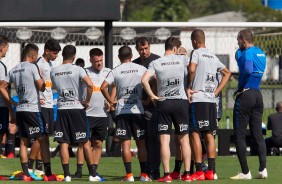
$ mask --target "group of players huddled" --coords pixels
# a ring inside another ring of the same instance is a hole
[[[5,65],[1,62],[0,66],[1,76],[0,91],[1,134],[8,132],[9,126],[17,125],[20,137],[20,157],[24,181],[40,180],[33,170],[34,160],[42,160],[44,170],[42,180],[47,181],[55,181],[62,180],[70,183],[72,177],[82,177],[82,169],[85,158],[89,173],[89,181],[104,181],[105,179],[98,174],[97,170],[102,151],[102,144],[107,134],[108,116],[112,116],[116,124],[114,142],[121,142],[122,156],[126,173],[122,181],[134,181],[133,173],[131,167],[131,136],[135,139],[138,150],[138,157],[141,172],[139,181],[149,181],[170,182],[174,179],[180,179],[184,181],[207,180],[217,179],[217,174],[215,169],[216,149],[214,136],[217,128],[219,119],[217,109],[220,104],[219,97],[223,88],[227,83],[231,75],[230,71],[222,64],[218,58],[205,47],[205,34],[201,29],[195,29],[191,35],[191,42],[194,50],[189,53],[181,46],[181,41],[176,37],[169,37],[165,42],[165,55],[161,57],[150,52],[150,41],[145,37],[136,38],[136,49],[141,56],[132,61],[132,49],[128,46],[123,46],[117,51],[121,64],[111,70],[103,66],[103,51],[97,48],[91,49],[89,53],[91,66],[85,69],[73,64],[76,57],[76,48],[72,45],[66,45],[62,51],[63,60],[61,65],[53,68],[52,63],[57,57],[61,49],[58,41],[51,39],[46,41],[43,55],[38,57],[38,48],[35,44],[29,43],[22,50],[22,61],[7,73]],[[58,178],[51,170],[49,145],[49,135],[53,135],[55,140],[60,144],[60,150],[61,162],[64,173],[64,179]],[[77,170],[74,176],[69,173],[69,154],[68,149],[71,144],[79,144],[77,154]],[[174,132],[176,139],[176,155],[174,172],[170,172],[170,136]],[[10,44],[6,36],[0,36],[0,58],[4,58]],[[59,94],[57,103],[58,107],[56,123],[53,122],[53,92],[54,88]],[[202,139],[205,143],[208,161],[207,170],[203,171],[202,162]],[[20,101],[15,103],[11,98],[7,87],[13,83]],[[34,139],[29,156],[27,149],[30,137]],[[160,177],[160,165],[162,161],[164,174]],[[182,162],[184,166],[184,173],[180,174]],[[16,106],[16,113],[12,110],[12,105]],[[172,133],[172,123],[175,129]]]

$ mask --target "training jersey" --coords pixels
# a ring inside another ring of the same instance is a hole
[[[260,83],[262,79],[265,70],[266,64],[266,57],[264,53],[259,47],[253,46],[248,48],[243,51],[239,50],[236,52],[236,56],[237,62],[239,68],[238,87],[240,89],[255,89],[259,90],[260,88]],[[237,57],[240,56],[241,54],[241,57]]]
[[[185,68],[187,64],[186,57],[182,55],[176,55],[172,54],[174,55],[167,55],[160,58],[151,62],[147,71],[151,73],[152,75],[156,75],[157,85],[157,90],[158,96],[160,100],[173,99],[187,99],[187,96],[185,92],[184,85],[184,76]]]
[[[85,69],[87,70],[86,71],[93,84],[93,91],[90,102],[89,106],[86,111],[87,116],[100,117],[107,117],[106,106],[106,101],[102,93],[101,92],[100,87],[103,82],[110,71],[110,69],[108,68],[104,68],[100,71],[96,71],[92,68],[94,67],[89,67]],[[87,87],[85,83],[83,83],[83,99],[85,99],[87,94]]]
[[[39,89],[38,91],[36,85],[35,81],[41,79],[37,65],[26,61],[20,63],[10,70],[6,78],[5,79],[6,82],[11,83],[9,84],[14,83],[15,89],[17,93],[19,99],[19,103],[16,108],[17,113],[18,112],[22,111],[33,112],[40,112],[39,97]]]
[[[112,70],[109,73],[105,80],[110,85],[114,83],[116,85],[117,93],[117,102],[115,114],[117,115],[126,114],[144,114],[144,108],[143,108],[141,99],[142,97],[142,88],[141,79],[143,75],[146,71],[146,68],[140,65],[130,62],[126,63],[124,63],[116,67]]]
[[[47,62],[44,58],[45,57],[40,57],[37,63],[38,66],[42,76],[45,82],[45,91],[43,92],[40,91],[40,98],[45,100],[45,104],[43,105],[41,105],[41,107],[48,108],[53,108],[53,99],[52,84],[50,76],[51,69],[53,68],[51,61]]]
[[[58,108],[59,109],[82,109],[84,108],[80,102],[80,100],[82,96],[82,90],[80,89],[81,85],[81,81],[83,77],[87,76],[87,74],[85,70],[81,67],[75,65],[69,64],[63,64],[53,68],[51,71],[51,80],[54,87],[57,91],[59,95],[57,102]]]
[[[218,82],[216,79],[217,72],[219,72],[226,67],[225,66],[225,65],[221,63],[219,59],[212,53],[207,50],[209,49],[204,48],[195,49],[192,55],[191,63],[193,63],[197,64],[195,75],[190,87],[193,91],[198,91],[192,95],[192,99],[191,103],[198,102],[203,102],[216,103],[216,99],[214,93],[217,88],[218,84]]]
[[[7,75],[7,69],[5,64],[1,61],[0,62],[0,81],[5,79],[5,78]],[[0,93],[0,107],[6,107],[6,105],[3,97]]]

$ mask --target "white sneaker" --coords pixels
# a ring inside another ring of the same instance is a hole
[[[132,173],[128,174],[126,174],[124,178],[123,177],[122,181],[134,182],[134,178]]]
[[[238,175],[232,177],[229,179],[238,180],[245,180],[252,179],[251,173],[250,170],[247,174],[239,173],[238,174]]]
[[[258,173],[256,177],[256,179],[265,179],[269,176],[268,175],[266,167],[263,171],[259,172]]]
[[[141,173],[140,180],[140,181],[145,182],[152,181],[150,177],[145,173]]]
[[[214,174],[214,180],[217,180],[218,178],[217,174],[215,172]]]
[[[89,177],[89,181],[94,182],[102,181],[100,180],[102,179],[98,176],[97,175],[94,177],[90,175]]]
[[[64,179],[65,182],[71,182],[71,177],[70,176],[66,176]]]

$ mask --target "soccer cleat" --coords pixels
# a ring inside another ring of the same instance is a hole
[[[43,179],[43,177],[40,177],[33,172],[32,171],[31,172],[29,168],[29,172],[30,176],[36,181],[42,181]]]
[[[251,173],[250,170],[247,174],[239,173],[235,176],[234,176],[229,179],[238,180],[245,180],[252,179]]]
[[[205,173],[205,180],[214,180],[214,174],[213,170],[207,170]]]
[[[7,158],[15,158],[15,157],[14,153],[10,152],[6,157]]]
[[[198,181],[205,180],[205,175],[203,171],[197,171],[192,175],[190,176],[193,181],[198,180]]]
[[[166,182],[170,183],[172,180],[171,176],[169,175],[171,174],[164,176],[158,179],[157,181],[160,182]]]
[[[194,181],[189,174],[184,174],[186,175],[182,175],[181,178],[183,181],[189,182]]]
[[[170,176],[172,179],[181,179],[181,176],[179,172],[174,171],[174,172],[171,173]]]
[[[0,153],[0,158],[7,158],[5,155],[1,154]]]
[[[8,180],[10,179],[6,177],[0,176],[0,180]]]
[[[66,176],[64,179],[65,182],[71,182],[71,177],[70,176]]]
[[[97,174],[95,177],[90,175],[89,177],[89,181],[92,182],[96,182],[101,181],[101,179]]]
[[[41,170],[39,170],[35,169],[34,174],[36,174],[38,176],[43,176],[45,173]]]
[[[125,177],[120,181],[125,181],[134,182],[134,178],[132,173],[128,173],[130,174],[126,174]]]
[[[27,176],[25,174],[22,178],[23,181],[34,181],[34,180],[31,176]]]
[[[215,172],[214,174],[214,180],[217,180],[218,178],[217,174]]]
[[[49,176],[44,175],[43,180],[46,181],[60,181],[64,180],[59,178],[54,174],[53,174]]]
[[[97,176],[99,176],[102,182],[107,180],[98,174],[100,173],[96,173]]]
[[[152,179],[148,176],[149,175],[145,173],[141,173],[140,180],[140,181],[145,182],[152,181]]]
[[[267,179],[268,175],[266,167],[263,171],[257,173],[259,174],[256,175],[256,179]]]
[[[77,172],[77,170],[73,176],[73,178],[82,178],[82,173],[81,172]]]

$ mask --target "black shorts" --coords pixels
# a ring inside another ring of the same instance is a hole
[[[54,131],[54,141],[56,141],[59,143],[66,143],[70,144],[81,143],[87,142],[90,138],[90,130],[89,123],[87,119],[85,110],[83,109],[60,109],[56,112],[58,112],[57,120],[55,124]]]
[[[107,133],[108,117],[97,117],[87,116],[87,120],[88,119],[91,131],[91,140],[99,140],[103,141],[106,137]]]
[[[128,140],[130,140],[132,136],[133,136],[135,140],[140,140],[145,139],[146,127],[146,125],[144,119],[144,115],[142,114],[124,114],[116,116],[117,121],[116,124],[116,128],[115,137],[119,139]]]
[[[212,131],[217,130],[218,127],[217,118],[216,103],[200,102],[195,102],[197,103],[192,103],[190,106],[190,120],[189,122],[190,132],[198,131],[199,132],[208,131]]]
[[[54,130],[54,112],[52,108],[43,108],[42,106],[41,111],[42,117],[44,126],[46,130],[46,133],[50,135],[52,135]]]
[[[16,120],[18,128],[19,133],[21,137],[28,138],[37,138],[47,134],[46,133],[43,123],[41,112],[29,112],[23,111],[25,112],[20,111],[22,112],[16,112]]]
[[[157,107],[156,105],[157,112],[158,130],[159,134],[171,134],[172,124],[173,122],[175,129],[175,134],[180,135],[189,133],[189,126],[188,105],[188,100],[180,99],[168,99],[170,100],[158,101],[157,103]]]
[[[9,121],[9,111],[7,107],[0,107],[0,134],[8,133]]]

